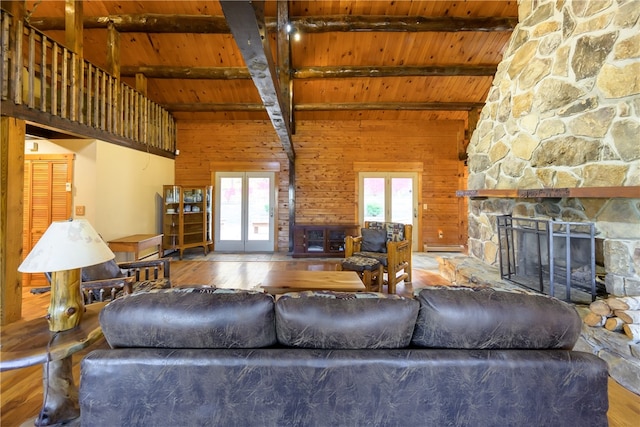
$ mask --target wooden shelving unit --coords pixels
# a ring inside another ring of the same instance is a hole
[[[568,188],[519,189],[492,189],[470,190],[460,190],[456,191],[456,196],[460,197],[481,198],[561,198],[565,197],[578,198],[640,198],[640,186],[617,186],[613,187],[590,187]]]
[[[294,226],[294,247],[292,257],[344,257],[344,243],[346,235],[358,235],[358,225],[348,224],[304,224]]]
[[[212,186],[186,188],[172,185],[164,185],[163,190],[164,201],[163,206],[163,250],[178,250],[181,260],[185,249],[196,247],[202,247],[206,256],[212,242],[212,215],[211,208]]]

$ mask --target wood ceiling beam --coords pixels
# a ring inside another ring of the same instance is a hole
[[[299,79],[344,78],[365,77],[369,78],[382,77],[429,76],[441,77],[446,76],[494,76],[497,69],[496,65],[455,65],[451,66],[409,66],[397,67],[385,66],[381,67],[371,66],[336,66],[314,67],[302,67],[291,71],[292,78]],[[219,79],[223,80],[244,79],[252,78],[248,69],[244,67],[183,67],[161,66],[121,66],[121,76],[133,77],[137,74],[143,74],[148,78],[171,79]]]
[[[374,15],[366,16],[339,15],[338,16],[304,17],[293,17],[292,26],[304,33],[344,32],[359,31],[408,32],[449,32],[472,31],[477,32],[512,31],[518,23],[517,17],[435,17],[413,16],[378,16]]]
[[[298,79],[342,78],[363,77],[393,77],[416,76],[494,76],[497,70],[497,65],[481,65],[477,66],[469,65],[464,65],[460,66],[381,66],[377,67],[373,66],[335,66],[313,67],[302,67],[293,71],[293,78]]]
[[[366,110],[407,110],[422,111],[426,110],[433,111],[470,111],[474,109],[482,107],[485,103],[463,102],[436,102],[408,103],[391,102],[387,103],[318,103],[300,104],[294,105],[294,111],[343,111]],[[181,104],[164,104],[162,107],[171,112],[220,112],[225,111],[230,112],[234,111],[253,112],[265,111],[267,107],[258,103],[229,104],[223,103],[185,103]]]
[[[220,4],[232,33],[246,63],[254,83],[266,108],[274,128],[289,159],[293,163],[295,159],[295,154],[292,141],[290,124],[278,85],[276,71],[269,45],[269,40],[264,22],[264,1],[245,1],[221,0]]]
[[[165,66],[121,66],[121,76],[131,77],[137,74],[144,74],[147,78],[168,79],[217,79],[221,80],[252,79],[249,70],[245,67],[187,67]]]
[[[108,24],[112,23],[119,32],[124,33],[176,33],[229,34],[230,30],[224,16],[196,15],[143,14],[133,14],[131,15],[114,15],[94,17],[84,17],[83,23],[85,29],[106,29]],[[29,20],[29,24],[42,31],[59,30],[64,30],[64,18],[52,17],[33,17]]]
[[[302,17],[292,17],[290,22],[295,29],[303,33],[315,33],[361,31],[416,32],[449,32],[472,31],[479,32],[512,31],[518,23],[517,17],[435,17],[413,16],[365,16],[334,15],[330,16]],[[84,17],[83,24],[85,29],[106,29],[111,21],[119,32],[152,33],[175,33],[230,34],[230,28],[224,16],[194,15],[135,14],[131,15],[115,15],[95,17]],[[64,30],[64,18],[52,17],[32,17],[28,22],[40,31]],[[277,31],[277,18],[267,18],[265,23],[267,31]]]
[[[427,110],[458,111],[468,111],[474,108],[481,107],[485,103],[461,102],[407,102],[403,103],[399,102],[383,102],[379,103],[325,103],[303,104],[298,104],[294,107],[296,111],[343,111],[366,110]]]

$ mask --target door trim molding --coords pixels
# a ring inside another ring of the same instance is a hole
[[[423,162],[353,162],[353,170],[356,172],[381,172],[383,173],[391,171],[396,172],[424,172],[424,166]]]
[[[212,175],[212,181],[215,181],[215,172],[262,172],[260,171],[269,172],[281,172],[281,166],[280,162],[254,162],[250,161],[240,162],[221,162],[213,161],[209,163]]]

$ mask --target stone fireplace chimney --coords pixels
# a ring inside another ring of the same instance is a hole
[[[497,216],[505,214],[521,217],[596,223],[596,237],[600,240],[607,293],[615,295],[640,295],[640,0],[519,0],[519,21],[497,73],[468,148],[469,190],[480,190],[484,198],[471,198],[469,205],[469,254],[493,266],[498,262]],[[513,196],[513,190],[524,189],[590,189],[587,196],[568,196],[561,192],[540,192],[534,197]]]

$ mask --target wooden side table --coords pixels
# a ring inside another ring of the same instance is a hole
[[[140,252],[148,248],[157,247],[159,257],[162,258],[163,254],[162,242],[163,234],[137,234],[109,241],[108,244],[110,248],[113,252],[134,252],[134,260],[138,260]]]
[[[102,331],[99,324],[99,313],[106,303],[95,303],[87,306],[79,326],[67,331],[56,333],[49,331],[48,321],[43,317],[31,320],[14,322],[2,328],[0,335],[0,371],[8,370],[43,364],[43,386],[44,394],[43,409],[35,420],[35,426],[45,426],[77,419],[80,415],[78,389],[73,379],[72,366],[72,355],[92,344],[102,337]]]

